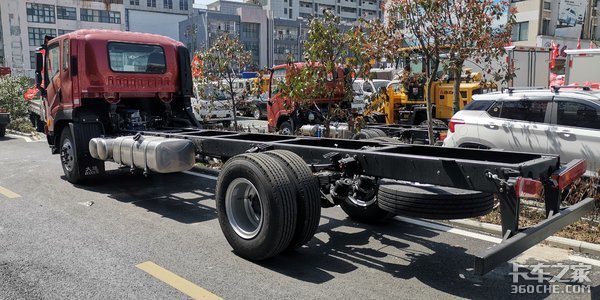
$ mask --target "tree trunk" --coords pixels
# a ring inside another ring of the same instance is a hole
[[[432,95],[431,90],[433,82],[433,78],[430,76],[428,76],[426,84],[427,88],[426,93],[426,97],[427,119],[427,124],[428,136],[429,144],[432,145],[434,144],[433,123],[432,122],[433,115],[432,117]]]
[[[461,98],[460,94],[461,74],[461,69],[456,67],[453,71],[454,80],[453,85],[453,114],[457,113],[460,109],[460,102]]]
[[[229,80],[229,85],[231,98],[232,104],[232,108],[234,128],[237,132],[238,125],[237,120],[236,103],[235,98],[235,94],[233,88],[233,81],[231,80]]]

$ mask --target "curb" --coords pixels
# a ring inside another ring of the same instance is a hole
[[[25,133],[18,131],[17,131],[10,129],[7,128],[6,131],[8,133],[16,135],[24,136],[32,138],[38,135],[31,133]]]
[[[587,254],[596,256],[600,256],[600,245],[587,242],[570,239],[561,237],[551,236],[544,241],[545,244],[558,248],[575,251],[583,254]],[[484,223],[467,219],[462,219],[460,220],[448,220],[447,223],[456,227],[461,227],[467,229],[475,230],[487,233],[501,235],[501,226],[499,225]]]

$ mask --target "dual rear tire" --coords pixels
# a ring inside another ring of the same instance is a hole
[[[242,154],[229,159],[222,168],[217,182],[216,201],[219,223],[227,240],[237,254],[244,258],[255,261],[267,259],[287,250],[292,250],[301,246],[310,240],[316,231],[320,217],[320,194],[318,182],[304,161],[297,155],[288,151],[276,150],[264,153]]]

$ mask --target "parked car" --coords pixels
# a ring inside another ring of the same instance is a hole
[[[263,93],[258,96],[253,96],[249,99],[246,100],[238,106],[238,110],[245,116],[250,116],[258,120],[262,120],[267,119],[268,111],[267,113],[268,93]]]
[[[196,119],[203,123],[222,123],[224,127],[229,127],[233,118],[233,110],[231,106],[230,101],[223,93],[218,93],[213,100],[208,100],[197,98],[191,98],[192,109]]]
[[[6,109],[0,107],[0,137],[4,137],[6,132],[6,128],[7,126],[10,122],[10,115]]]
[[[562,88],[550,90],[510,90],[474,96],[474,101],[453,116],[449,124],[449,132],[443,143],[444,147],[461,147],[491,149],[500,149],[514,151],[559,154],[562,162],[583,158],[587,160],[588,171],[595,172],[600,168],[600,91],[587,91]]]

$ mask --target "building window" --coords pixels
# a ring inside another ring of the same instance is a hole
[[[58,34],[59,36],[67,33],[73,32],[73,30],[58,29]]]
[[[179,9],[182,10],[186,10],[187,12],[188,8],[188,0],[180,0],[179,3]]]
[[[255,23],[243,23],[242,30],[241,34],[242,38],[249,39],[257,39],[259,36],[259,25],[261,24]]]
[[[102,23],[106,23],[121,24],[121,19],[120,12],[106,11],[102,10],[84,9],[80,9],[80,17],[81,21],[96,22]]]
[[[26,7],[27,15],[27,22],[44,23],[50,23],[55,24],[55,8],[53,5],[49,5],[33,3],[27,3]]]
[[[525,21],[527,22],[520,22],[513,25],[512,32],[512,40],[515,41],[523,41],[528,40],[529,21]]]
[[[293,11],[291,8],[287,11],[289,12],[289,18],[292,19],[293,15]]]
[[[32,69],[36,69],[36,51],[30,51],[30,68]]]
[[[147,0],[147,6],[150,7],[156,7],[156,0]]]
[[[28,31],[29,45],[32,46],[36,46],[34,47],[41,46],[44,42],[44,37],[47,35],[52,36],[56,36],[56,30],[54,29],[48,28],[44,28],[28,27]]]
[[[167,9],[172,9],[173,7],[173,0],[163,0],[163,7]]]
[[[284,8],[284,14],[287,14],[288,13],[288,9],[286,8]]]
[[[76,20],[76,9],[75,7],[71,7],[57,6],[57,18],[59,19],[72,20]]]
[[[139,2],[140,4],[139,0],[130,0],[130,5],[134,5],[138,6],[140,5]]]
[[[551,2],[545,1],[543,3],[543,9],[546,10],[551,10]]]
[[[544,19],[542,22],[542,35],[550,35],[549,31],[550,29],[550,19]]]

